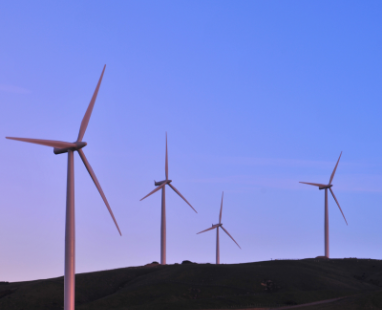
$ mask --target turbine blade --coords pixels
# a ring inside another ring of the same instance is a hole
[[[166,180],[168,180],[168,156],[167,141],[167,131],[166,134],[166,150],[165,165],[165,170]]]
[[[211,227],[202,231],[197,233],[198,234],[211,230],[215,229],[216,227],[217,226],[212,226],[214,227]]]
[[[330,188],[329,189],[333,197],[339,208],[339,209],[341,212],[347,225],[348,225],[347,221],[341,208],[338,202],[338,200],[337,200],[335,195],[334,194],[333,190]]]
[[[82,149],[78,149],[80,150],[77,150],[85,166],[101,196],[113,220],[120,235],[122,235],[119,227],[113,213],[104,193],[95,174],[86,157]]]
[[[82,141],[84,135],[88,125],[92,112],[98,93],[102,80],[106,66],[105,64],[104,67],[98,82],[95,90],[92,97],[88,107],[81,123],[81,124],[78,137],[77,140],[77,142]]]
[[[76,144],[67,142],[51,140],[35,139],[26,138],[6,137],[6,139],[8,139],[25,142],[47,146],[59,148],[76,147]]]
[[[239,245],[234,239],[222,225],[221,227],[232,240],[237,244],[240,249],[242,248],[239,246]]]
[[[342,154],[342,150],[341,152],[335,167],[331,175],[329,182],[330,185],[334,177],[336,170]]]
[[[223,202],[224,192],[223,190],[221,201],[221,205],[219,219],[219,224],[221,224],[222,214]]]
[[[141,201],[146,198],[152,194],[156,192],[165,186],[166,183],[163,183],[163,184],[157,187],[152,191],[141,199],[139,200]]]
[[[197,213],[197,212],[192,206],[181,194],[173,185],[169,183],[168,185],[184,200],[193,210]]]
[[[312,183],[304,182],[299,182],[299,183],[304,184],[320,187],[324,187],[328,185],[317,183]]]

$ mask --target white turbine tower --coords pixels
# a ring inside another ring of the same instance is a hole
[[[324,223],[325,235],[324,234],[325,241],[325,257],[329,258],[329,225],[328,204],[328,188],[331,193],[341,212],[347,225],[348,225],[347,221],[335,195],[331,187],[333,186],[332,182],[339,162],[342,154],[342,151],[332,173],[330,177],[329,182],[328,184],[313,183],[303,182],[298,182],[300,183],[315,186],[319,188],[319,190],[325,190],[325,216],[324,220],[325,224]]]
[[[141,201],[147,197],[158,191],[162,188],[161,211],[161,264],[164,265],[166,264],[166,215],[165,192],[165,186],[167,185],[171,187],[193,210],[197,213],[197,212],[192,206],[181,194],[171,183],[173,181],[168,179],[168,162],[167,139],[167,132],[166,134],[166,146],[165,169],[165,173],[166,179],[162,181],[158,182],[154,181],[154,185],[159,187],[156,188],[140,200]]]
[[[5,137],[8,139],[38,144],[53,147],[56,154],[68,153],[67,188],[66,211],[65,238],[65,260],[64,283],[64,310],[75,310],[75,211],[74,178],[74,151],[77,151],[90,175],[102,198],[120,234],[121,232],[112,211],[94,172],[87,159],[82,149],[88,144],[82,141],[91,116],[106,66],[105,64],[102,72],[95,90],[81,124],[77,140],[74,142],[66,142],[51,140],[47,140],[23,138]]]
[[[216,228],[216,264],[220,264],[220,253],[219,234],[219,228],[223,228],[222,229],[237,245],[241,250],[241,248],[239,245],[229,233],[223,226],[222,222],[221,224],[222,215],[223,201],[224,193],[223,191],[221,201],[221,205],[219,217],[219,223],[214,225],[211,227],[196,234],[199,234],[207,231],[212,230]]]

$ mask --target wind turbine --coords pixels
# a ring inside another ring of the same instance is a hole
[[[342,154],[342,151],[331,175],[328,184],[313,183],[303,182],[298,182],[300,183],[315,186],[319,188],[319,190],[325,190],[325,225],[324,223],[325,229],[325,257],[329,258],[329,225],[328,204],[328,188],[331,193],[341,212],[347,225],[348,225],[347,221],[342,210],[334,193],[331,187],[333,186],[332,182],[339,162]]]
[[[197,212],[192,206],[182,195],[171,183],[173,181],[168,179],[168,162],[167,139],[167,132],[166,134],[166,145],[165,168],[165,173],[166,179],[158,182],[154,181],[154,185],[158,187],[156,188],[140,200],[141,201],[156,192],[162,189],[161,210],[161,264],[164,265],[166,264],[166,215],[165,192],[165,186],[167,185],[175,191],[193,210],[197,213]]]
[[[220,253],[219,234],[219,228],[223,228],[222,229],[237,245],[241,250],[241,248],[239,245],[229,233],[223,226],[223,225],[221,222],[222,217],[223,199],[224,195],[224,191],[223,190],[221,201],[221,205],[219,217],[219,223],[214,225],[213,223],[211,227],[196,234],[199,234],[207,231],[212,230],[216,228],[216,264],[220,264]]]
[[[67,187],[66,210],[65,241],[65,260],[64,283],[64,310],[75,310],[75,213],[74,178],[74,152],[77,151],[90,175],[102,198],[120,234],[121,232],[111,209],[97,178],[82,149],[88,144],[82,141],[90,119],[91,114],[94,106],[101,83],[106,66],[105,64],[102,72],[95,90],[81,124],[77,140],[74,142],[66,142],[51,140],[47,140],[23,138],[5,137],[8,139],[38,144],[53,147],[53,152],[56,154],[68,153]]]

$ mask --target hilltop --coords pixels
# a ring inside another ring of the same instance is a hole
[[[361,259],[306,259],[302,260],[279,260],[240,264],[191,264],[159,265],[151,264],[140,267],[131,267],[76,275],[76,310],[121,310],[204,309],[264,307],[271,307],[301,304],[344,296],[352,296],[334,305],[304,307],[298,309],[363,309],[365,303],[369,304],[366,309],[382,309],[382,261]],[[49,279],[12,283],[0,282],[0,309],[15,310],[61,310],[63,306],[63,277]]]

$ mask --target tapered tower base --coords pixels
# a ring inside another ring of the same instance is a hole
[[[65,238],[65,256],[64,291],[64,310],[75,310],[75,210],[74,187],[74,156],[73,151],[68,151],[68,160],[67,183],[66,217]]]
[[[166,214],[165,195],[165,187],[163,187],[162,190],[162,196],[161,215],[161,264],[164,265],[166,264]]]
[[[219,236],[219,227],[217,227],[217,231],[216,246],[216,264],[220,264],[220,251]]]
[[[325,223],[324,227],[325,231],[325,255],[328,259],[329,257],[329,224],[328,205],[328,189],[325,189]]]

